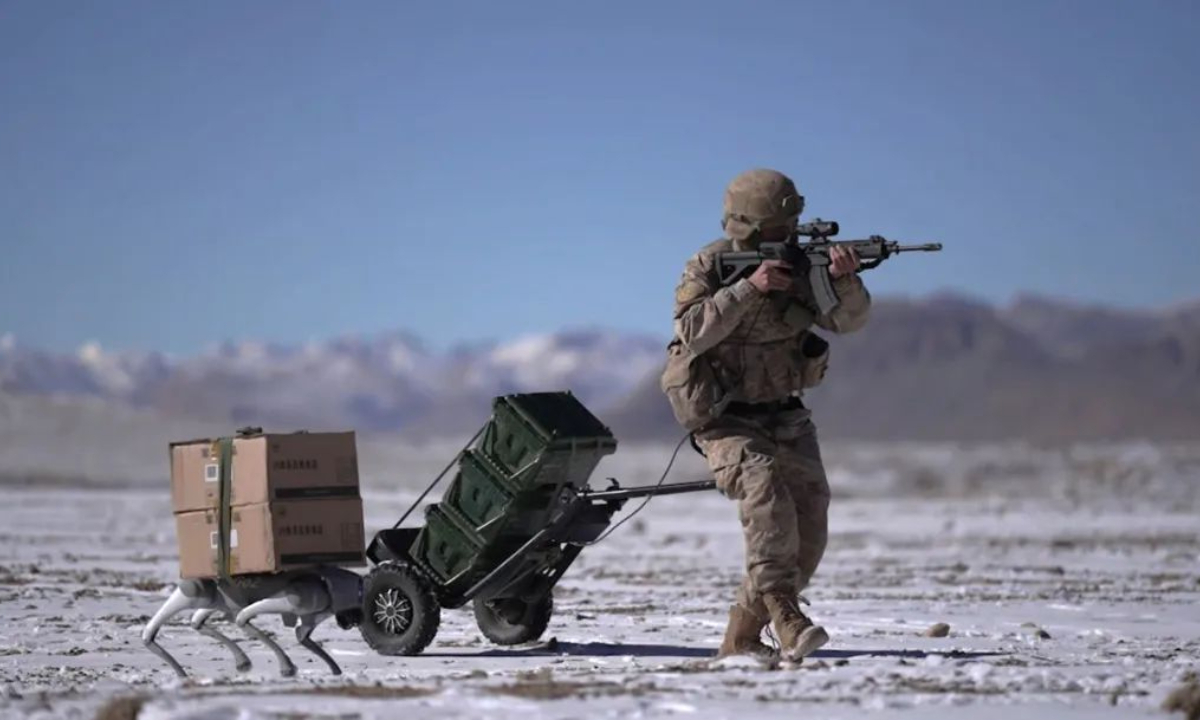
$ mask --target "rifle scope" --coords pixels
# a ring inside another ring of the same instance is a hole
[[[798,225],[796,229],[796,234],[800,236],[811,237],[829,237],[837,235],[839,231],[839,224],[835,221],[824,221],[818,218],[810,222]]]

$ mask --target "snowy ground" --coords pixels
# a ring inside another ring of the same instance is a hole
[[[316,634],[346,671],[336,680],[272,618],[259,624],[277,634],[301,669],[298,679],[281,679],[272,656],[256,642],[241,641],[255,663],[250,673],[237,674],[225,649],[179,625],[167,626],[160,639],[194,675],[183,684],[140,644],[139,631],[164,597],[175,574],[174,534],[165,486],[112,488],[9,486],[0,516],[0,717],[91,717],[116,698],[131,698],[124,708],[109,707],[110,717],[169,718],[384,718],[776,717],[983,718],[1168,717],[1158,706],[1200,659],[1200,524],[1197,520],[1200,454],[1196,449],[1137,446],[1070,450],[890,446],[827,451],[836,492],[829,551],[809,594],[812,614],[830,630],[833,642],[797,668],[766,668],[740,660],[712,662],[742,558],[734,505],[715,495],[660,498],[603,544],[586,550],[558,588],[549,644],[518,650],[496,648],[481,638],[467,610],[445,611],[435,644],[420,658],[385,658],[372,654],[357,634],[326,623]],[[370,530],[391,524],[414,494],[374,479],[365,493]],[[655,481],[666,453],[646,449],[626,452],[607,469],[636,484]],[[924,637],[924,630],[941,621],[952,627],[946,638]],[[689,459],[677,479],[691,479],[697,466]]]

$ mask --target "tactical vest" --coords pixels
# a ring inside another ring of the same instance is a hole
[[[815,314],[810,291],[801,280],[795,293],[773,292],[767,295],[755,294],[740,301],[749,304],[735,328],[718,344],[699,356],[692,354],[677,336],[668,347],[667,365],[661,379],[661,386],[671,404],[677,420],[688,430],[697,430],[718,418],[729,402],[759,403],[780,400],[816,386],[822,381],[828,364],[828,343],[812,330]],[[730,240],[724,240],[708,246],[693,260],[717,284],[715,255],[733,248]]]

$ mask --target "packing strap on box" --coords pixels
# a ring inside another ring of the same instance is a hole
[[[229,581],[231,577],[231,555],[230,538],[232,522],[231,494],[232,474],[233,437],[221,437],[216,440],[214,449],[218,457],[219,492],[218,513],[217,573],[222,580]]]

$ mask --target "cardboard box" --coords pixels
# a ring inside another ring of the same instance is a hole
[[[358,497],[359,481],[354,432],[320,433],[286,433],[234,438],[231,474],[231,507],[289,499],[345,497]],[[219,453],[211,438],[171,444],[171,487],[174,513],[187,512],[217,507],[219,502]]]
[[[230,559],[230,575],[275,572],[317,564],[346,565],[363,565],[365,551],[362,502],[359,498],[283,500],[270,503],[258,503],[231,508]],[[180,560],[180,577],[185,578],[217,577],[219,516],[216,508],[175,514]]]

